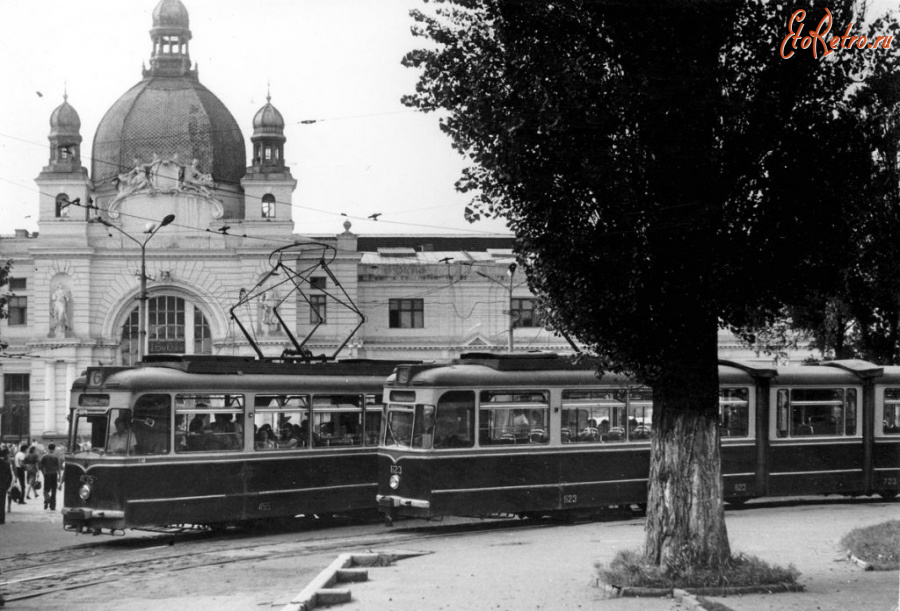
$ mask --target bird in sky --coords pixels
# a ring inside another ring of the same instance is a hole
[[[368,216],[368,218],[377,221],[379,216],[381,216],[382,213],[374,213]]]
[[[36,93],[38,97],[43,97],[43,96],[42,92],[38,91],[34,92]]]

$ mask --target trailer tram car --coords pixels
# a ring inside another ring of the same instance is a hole
[[[652,390],[616,374],[597,375],[589,365],[576,366],[554,355],[497,356],[472,354],[446,365],[400,365],[386,383],[384,428],[378,453],[378,506],[388,523],[396,516],[430,518],[448,515],[480,516],[496,514],[577,516],[610,506],[646,503],[653,406]],[[754,497],[825,494],[896,496],[900,474],[900,367],[881,367],[860,361],[838,361],[817,365],[770,368],[721,360],[719,368],[722,465],[725,500],[736,505]]]
[[[376,449],[382,415],[382,390],[385,379],[398,362],[366,361],[305,364],[263,361],[239,357],[184,356],[149,359],[135,367],[93,367],[74,383],[71,398],[69,450],[65,467],[64,528],[78,532],[119,532],[123,529],[177,525],[224,525],[268,518],[373,510],[377,474]]]

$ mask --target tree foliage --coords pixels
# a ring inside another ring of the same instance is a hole
[[[685,554],[700,563],[721,562],[728,552],[721,498],[718,447],[717,329],[723,325],[750,335],[805,307],[808,314],[863,285],[886,296],[897,288],[879,284],[895,262],[887,234],[896,213],[896,151],[889,150],[896,111],[883,61],[895,62],[897,44],[887,50],[841,49],[822,58],[799,46],[790,60],[779,54],[792,12],[805,7],[805,30],[815,29],[829,8],[837,35],[859,16],[852,0],[783,2],[772,1],[670,0],[646,5],[617,0],[573,0],[549,3],[514,0],[439,0],[433,12],[413,11],[414,31],[430,44],[406,55],[404,63],[423,71],[415,92],[403,101],[425,111],[442,109],[441,127],[470,163],[456,187],[473,195],[467,216],[503,216],[508,220],[532,290],[546,301],[546,321],[587,344],[607,368],[631,371],[653,387],[654,403],[646,558],[658,565]],[[864,306],[844,300],[858,317]]]

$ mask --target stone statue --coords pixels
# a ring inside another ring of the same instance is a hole
[[[210,174],[202,173],[199,168],[199,160],[195,158],[192,161],[190,166],[185,166],[184,171],[182,185],[182,189],[195,191],[207,197],[213,197],[212,189],[215,189],[215,185]]]
[[[71,299],[69,291],[59,282],[52,296],[51,313],[51,332],[60,337],[64,337],[69,327],[68,312],[68,306]]]

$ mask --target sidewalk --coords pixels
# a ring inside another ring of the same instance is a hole
[[[614,611],[670,611],[688,608],[672,599],[642,598],[638,599],[608,598],[591,581],[594,562],[609,562],[619,549],[640,547],[643,536],[643,519],[623,523],[593,523],[536,530],[525,533],[486,533],[457,538],[428,541],[414,547],[427,555],[404,559],[389,567],[369,569],[369,582],[349,585],[354,600],[337,608],[341,611],[383,610],[400,611],[491,609],[496,611],[515,610],[600,609]],[[837,545],[842,536],[853,528],[900,518],[900,504],[874,503],[861,505],[806,506],[757,510],[751,508],[727,513],[727,522],[733,551],[755,555],[772,564],[793,564],[800,570],[805,592],[708,598],[734,611],[780,610],[846,611],[850,610],[891,611],[898,605],[898,572],[867,572],[845,560]],[[386,548],[378,552],[399,551]]]

